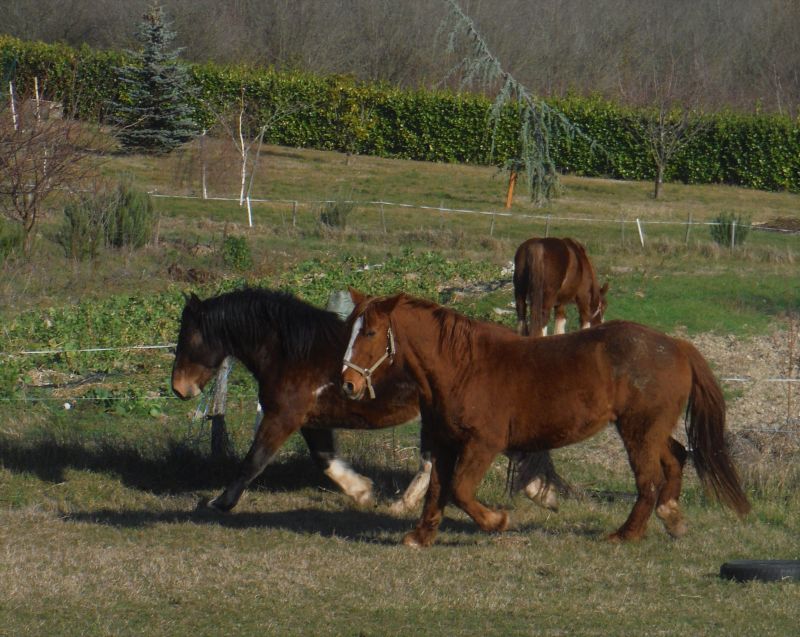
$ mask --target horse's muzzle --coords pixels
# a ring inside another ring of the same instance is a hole
[[[201,393],[201,390],[197,384],[173,381],[172,386],[173,392],[180,400],[188,400],[197,396]]]
[[[364,389],[363,386],[360,390],[356,390],[355,384],[351,381],[344,381],[341,386],[342,392],[348,399],[353,400],[358,400],[362,398],[364,393]]]

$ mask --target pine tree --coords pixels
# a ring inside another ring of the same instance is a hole
[[[145,13],[136,36],[143,47],[138,51],[129,51],[130,62],[118,70],[121,87],[120,100],[113,104],[113,120],[117,127],[115,135],[126,150],[150,153],[166,153],[190,139],[195,132],[196,126],[191,117],[192,110],[188,103],[190,93],[187,69],[178,63],[179,49],[169,49],[176,34],[170,29],[160,5],[154,3]]]

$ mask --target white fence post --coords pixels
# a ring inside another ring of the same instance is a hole
[[[641,246],[644,247],[644,232],[639,218],[636,218],[636,222],[638,230]]]

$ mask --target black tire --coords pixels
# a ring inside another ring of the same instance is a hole
[[[800,581],[800,560],[734,560],[723,564],[720,569],[720,578],[743,582],[756,580],[761,581]]]

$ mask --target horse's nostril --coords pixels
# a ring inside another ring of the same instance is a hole
[[[353,383],[349,381],[343,383],[342,388],[344,393],[348,396],[352,396],[354,392],[355,388]]]

